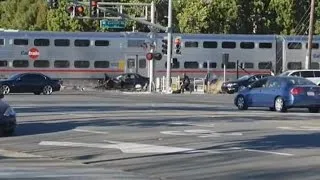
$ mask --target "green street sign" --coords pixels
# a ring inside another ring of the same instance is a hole
[[[125,21],[123,20],[101,20],[100,23],[100,27],[103,28],[119,29],[121,29],[125,28]]]

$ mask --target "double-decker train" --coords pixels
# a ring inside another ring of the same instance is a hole
[[[149,62],[146,59],[147,50],[142,46],[149,41],[149,33],[133,32],[51,32],[41,31],[37,32],[19,31],[0,31],[0,76],[7,77],[13,74],[24,72],[38,72],[43,73],[55,78],[68,79],[99,79],[104,77],[104,74],[115,75],[130,72],[135,72],[148,77],[148,66]],[[249,73],[270,73],[270,69],[278,73],[281,71],[304,68],[307,49],[307,36],[254,35],[216,34],[173,34],[173,40],[178,36],[181,40],[181,54],[177,54],[172,50],[171,73],[172,77],[185,73],[192,77],[204,77],[208,71],[218,76],[224,76],[222,57],[225,53],[229,54],[229,60],[226,66],[226,74],[227,78],[235,78],[237,73],[237,61],[245,71],[239,69],[239,74],[242,75]],[[320,40],[320,36],[314,36],[311,67],[319,70],[320,54],[319,46]],[[163,54],[162,59],[155,62],[155,77],[161,77],[166,75],[166,62],[167,56]],[[161,53],[163,40],[167,38],[165,33],[157,33],[155,37],[156,43],[155,51]]]

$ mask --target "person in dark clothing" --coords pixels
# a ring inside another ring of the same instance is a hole
[[[184,93],[184,90],[189,90],[190,92],[189,84],[190,86],[190,80],[188,76],[187,76],[184,72],[183,77],[181,84],[181,93]]]

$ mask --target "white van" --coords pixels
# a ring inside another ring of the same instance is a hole
[[[319,70],[313,69],[315,70],[309,69],[311,70],[291,70],[284,72],[278,76],[296,76],[305,78],[313,82],[319,86],[320,86],[320,68]]]

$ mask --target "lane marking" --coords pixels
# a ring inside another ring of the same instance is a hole
[[[278,129],[289,130],[304,131],[320,131],[320,127],[315,127],[305,126],[301,126],[299,127],[277,127]]]
[[[28,153],[18,152],[12,151],[1,149],[0,150],[0,155],[5,157],[18,158],[31,158],[38,157],[42,157],[44,156],[30,154]]]
[[[83,129],[75,128],[77,129],[73,129],[73,131],[80,132],[84,132],[96,134],[110,134],[107,132],[99,131],[91,130]]]
[[[110,141],[106,140],[104,141],[109,143],[110,144],[94,143],[83,143],[73,142],[51,141],[41,141],[38,145],[55,146],[76,147],[100,148],[105,149],[117,149],[123,152],[124,153],[147,154],[154,154],[175,153],[195,153],[202,152],[219,153],[221,152],[216,151],[203,151],[190,148],[182,148],[178,147],[162,146],[145,144],[131,143],[122,142],[116,141]]]
[[[178,125],[189,125],[193,126],[206,127],[214,127],[216,126],[212,123],[213,124],[201,124],[193,123],[179,122],[172,122],[167,124]]]
[[[264,153],[277,155],[288,156],[294,156],[294,154],[287,153],[283,153],[271,151],[258,150],[252,149],[242,149],[245,151],[255,152]]]
[[[178,136],[195,136],[203,138],[208,137],[213,137],[230,136],[242,136],[243,134],[239,132],[227,133],[221,133],[214,131],[210,130],[198,129],[190,129],[190,130],[172,131],[161,131],[160,133],[162,134]]]

